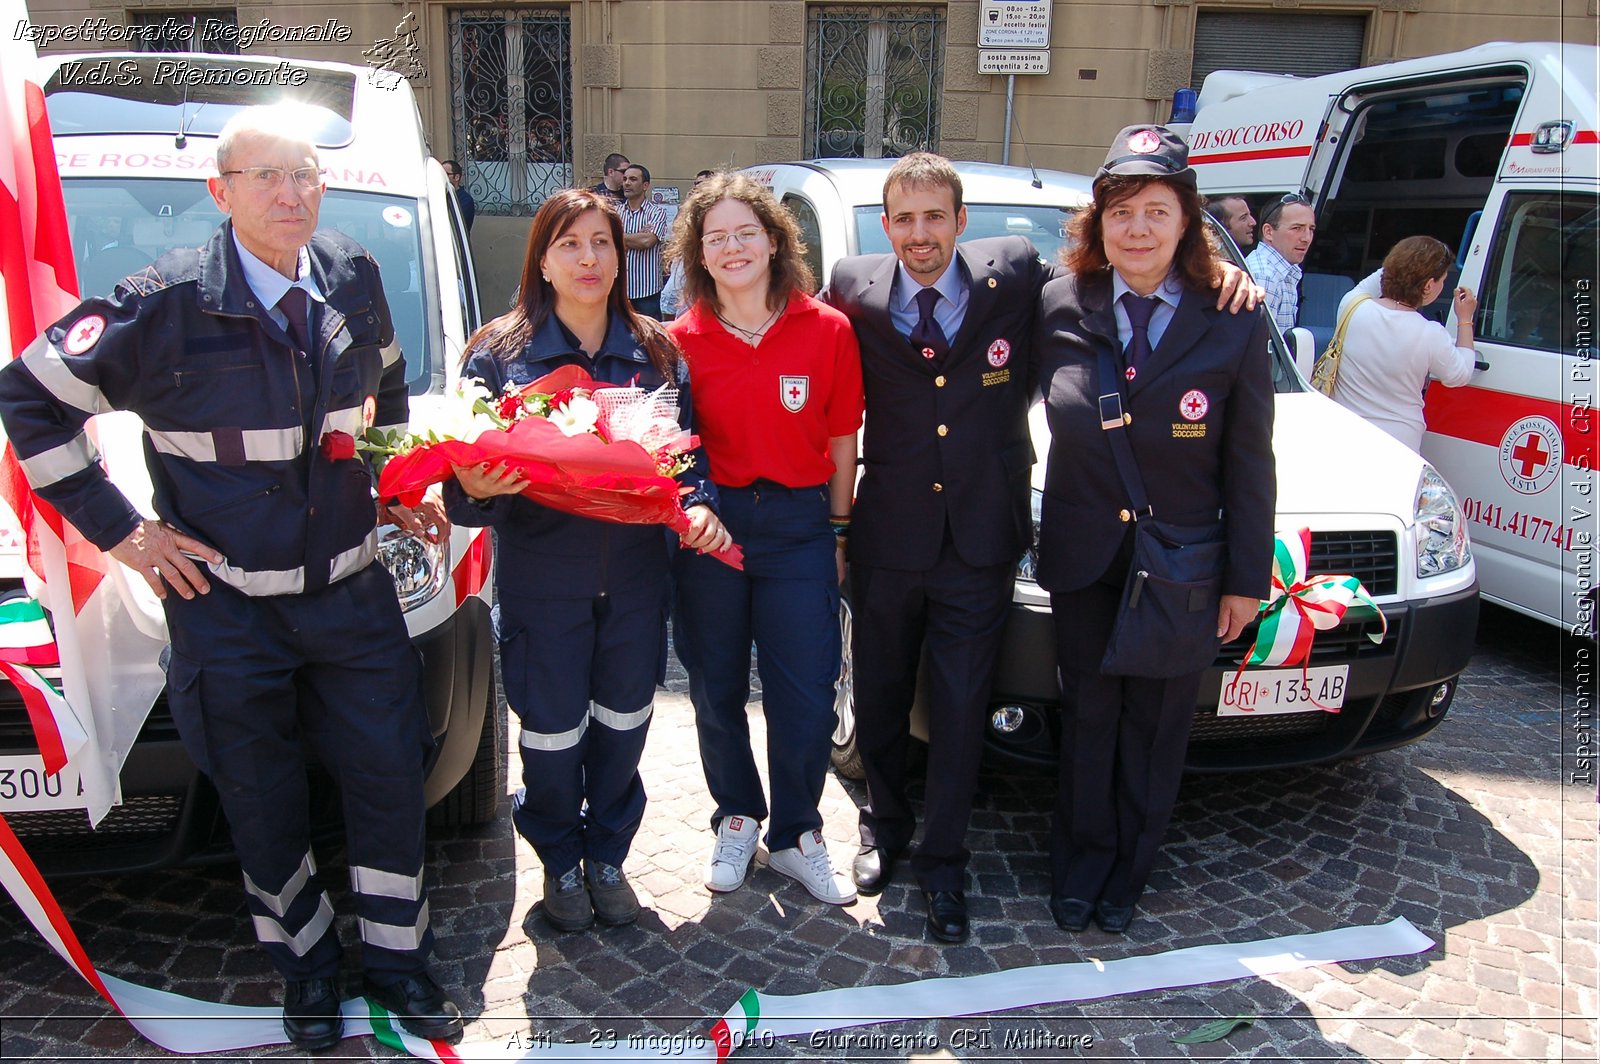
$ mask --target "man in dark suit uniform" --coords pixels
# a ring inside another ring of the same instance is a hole
[[[902,157],[886,177],[883,224],[896,254],[850,257],[836,264],[824,299],[851,317],[861,346],[866,400],[864,464],[849,543],[857,738],[869,789],[853,876],[861,894],[880,893],[916,828],[903,781],[909,717],[924,640],[930,659],[930,734],[924,835],[912,864],[928,901],[930,933],[940,941],[961,942],[967,934],[964,839],[978,770],[984,721],[1016,564],[1032,537],[1028,493],[1032,452],[1026,418],[1032,380],[1030,344],[1038,293],[1051,273],[1028,240],[1010,236],[955,244],[967,224],[960,179],[947,160],[927,152]]]

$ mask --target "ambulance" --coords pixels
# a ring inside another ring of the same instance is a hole
[[[1596,47],[1554,43],[1494,43],[1472,49],[1310,78],[1220,70],[1206,78],[1187,137],[1202,191],[1209,195],[1244,195],[1259,214],[1287,193],[1301,192],[1316,206],[1318,230],[1305,264],[1300,322],[1325,345],[1343,292],[1374,270],[1397,240],[1415,234],[1433,235],[1458,252],[1441,301],[1424,312],[1453,328],[1448,295],[1458,283],[1478,294],[1478,369],[1468,386],[1452,389],[1429,383],[1423,455],[1448,479],[1467,514],[1483,595],[1492,601],[1592,638],[1595,630],[1594,556],[1596,533],[1595,296],[1600,244],[1600,150]]]
[[[205,183],[216,174],[215,143],[224,124],[244,106],[288,100],[310,104],[319,121],[306,133],[317,145],[327,184],[319,225],[347,233],[376,259],[406,363],[413,423],[427,423],[457,380],[466,337],[480,324],[476,285],[464,227],[440,163],[430,156],[410,83],[389,72],[342,64],[214,54],[99,53],[41,57],[36,81],[44,87],[82,294],[104,293],[170,249],[203,245],[222,220]],[[439,748],[425,784],[432,825],[482,823],[492,818],[505,789],[504,714],[498,711],[490,620],[490,538],[485,530],[456,528],[446,543],[434,545],[392,529],[380,529],[380,558],[394,578],[413,642],[423,658],[425,698]],[[184,752],[163,696],[122,755],[121,801],[92,833],[73,783],[4,787],[4,780],[25,780],[39,759],[20,699],[7,684],[0,692],[0,809],[46,872],[94,872],[148,868],[230,852],[215,793]],[[120,412],[95,418],[101,454],[113,481],[148,514],[151,493],[137,418]],[[119,581],[130,617],[165,640],[160,608],[140,579]],[[337,830],[337,799],[327,778],[313,774],[314,815],[325,830]],[[0,593],[21,587],[22,559],[15,541],[0,545]]]

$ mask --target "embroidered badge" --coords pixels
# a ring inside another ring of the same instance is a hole
[[[1184,394],[1179,403],[1179,413],[1188,421],[1194,422],[1202,420],[1207,414],[1209,407],[1208,397],[1201,391],[1193,388]]]
[[[780,376],[780,399],[785,409],[793,413],[798,413],[806,404],[809,394],[809,376]]]
[[[362,409],[362,421],[363,429],[371,428],[375,424],[376,410],[375,396],[369,395],[364,398]]]
[[[1009,359],[1011,347],[1008,341],[1003,338],[998,338],[990,345],[987,352],[988,361],[994,368],[999,368],[1005,365]]]
[[[1171,433],[1173,439],[1197,439],[1206,437],[1208,426],[1203,423],[1178,422],[1171,424]]]
[[[1161,146],[1161,141],[1159,136],[1151,130],[1142,130],[1131,137],[1128,142],[1128,150],[1141,154],[1149,154],[1158,151]]]
[[[69,355],[81,355],[93,347],[101,336],[107,323],[105,318],[98,314],[90,314],[80,319],[68,328],[63,344],[63,350]]]

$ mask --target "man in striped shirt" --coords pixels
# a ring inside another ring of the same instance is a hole
[[[661,321],[660,293],[663,285],[662,251],[669,234],[666,209],[650,200],[651,179],[648,169],[639,164],[630,164],[624,174],[621,214],[624,232],[627,294],[637,312]]]

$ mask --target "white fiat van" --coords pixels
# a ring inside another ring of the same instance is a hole
[[[328,173],[319,224],[345,232],[371,251],[378,264],[408,373],[413,419],[425,419],[456,379],[466,338],[480,321],[466,234],[440,163],[430,157],[409,83],[356,66],[246,56],[95,53],[41,58],[37,81],[44,87],[82,294],[102,294],[170,249],[203,245],[222,220],[206,188],[206,178],[216,174],[215,138],[242,106],[290,100],[309,104],[321,120],[308,132]],[[491,538],[481,529],[455,529],[447,544],[433,545],[391,529],[381,538],[380,557],[394,577],[411,635],[424,661],[425,698],[440,751],[426,783],[433,824],[472,823],[491,819],[504,790],[503,715],[497,712],[489,618]],[[0,809],[47,873],[142,869],[228,851],[225,827],[213,791],[184,753],[163,696],[151,710],[125,760],[121,777],[123,800],[90,835],[74,785],[0,791]],[[151,490],[144,464],[140,424],[130,414],[96,417],[102,455],[113,479],[147,514]],[[20,771],[39,760],[21,701],[10,685],[0,685],[0,768]],[[133,579],[127,604],[142,627],[164,623],[142,580]],[[20,585],[22,566],[16,542],[0,543],[0,592]],[[313,799],[331,799],[316,814],[324,828],[337,821],[331,786],[319,780]]]
[[[1430,234],[1458,250],[1457,270],[1431,315],[1450,324],[1449,292],[1459,282],[1478,294],[1478,369],[1469,386],[1453,389],[1431,384],[1425,401],[1428,430],[1421,450],[1454,487],[1469,523],[1484,597],[1576,632],[1594,633],[1595,467],[1597,455],[1595,301],[1600,242],[1600,125],[1596,89],[1600,49],[1557,43],[1497,44],[1313,78],[1221,71],[1207,77],[1190,132],[1191,157],[1205,194],[1244,194],[1260,210],[1288,191],[1302,191],[1316,204],[1318,231],[1305,265],[1301,322],[1324,339],[1331,335],[1339,297],[1378,266],[1391,246],[1406,235]]]

